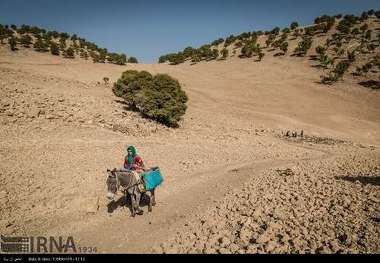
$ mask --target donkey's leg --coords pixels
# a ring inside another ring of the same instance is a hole
[[[148,195],[149,200],[148,207],[148,212],[152,212],[152,193],[149,191],[148,190],[145,194],[147,197]]]
[[[143,214],[143,210],[140,207],[141,194],[138,190],[137,185],[134,191],[136,198],[135,202],[136,206],[135,208],[137,212],[138,215],[142,215]]]
[[[132,217],[135,217],[136,213],[135,205],[136,201],[135,198],[136,200],[134,193],[129,191],[127,192],[129,193],[131,200],[131,207]]]
[[[154,206],[156,205],[155,196],[155,189],[154,189],[152,190],[151,191],[151,198],[152,202],[151,200],[152,206]]]
[[[128,194],[127,190],[124,190],[124,206],[127,207],[128,205]]]

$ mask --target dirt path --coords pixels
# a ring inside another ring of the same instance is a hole
[[[257,186],[260,186],[261,173],[267,169],[287,165],[291,165],[298,161],[303,161],[320,160],[332,158],[333,154],[325,150],[317,150],[307,146],[302,146],[293,144],[293,146],[309,150],[313,152],[313,157],[295,160],[285,159],[263,161],[225,166],[195,174],[187,178],[180,178],[172,187],[173,191],[162,193],[158,192],[157,204],[152,213],[148,213],[145,207],[145,215],[131,218],[129,209],[122,207],[116,208],[124,210],[116,216],[95,218],[79,231],[71,233],[81,246],[96,246],[99,252],[116,253],[138,253],[151,252],[153,247],[165,241],[186,226],[186,221],[196,215],[205,211],[218,200],[222,199],[224,195],[233,189],[239,188],[249,179],[255,180]],[[62,232],[67,234],[67,228]]]

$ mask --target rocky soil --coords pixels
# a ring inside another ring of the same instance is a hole
[[[207,212],[186,223],[187,232],[176,235],[172,240],[155,248],[154,252],[165,253],[348,253],[378,253],[380,248],[380,159],[378,150],[334,147],[328,149],[336,154],[340,152],[339,156],[311,162],[300,161],[293,166],[286,166],[279,169],[273,169],[262,174],[257,178],[253,178],[241,189],[230,193],[214,207]]]
[[[50,122],[56,125],[65,125],[70,124],[76,126],[91,125],[118,131],[128,135],[139,136],[147,136],[160,130],[164,130],[165,127],[150,120],[146,119],[140,118],[138,113],[127,111],[123,101],[110,97],[110,101],[103,101],[98,99],[97,95],[110,90],[112,85],[98,82],[94,83],[85,83],[73,80],[68,81],[58,77],[50,77],[26,72],[0,68],[0,73],[3,77],[0,81],[0,118],[4,126],[8,124],[18,126],[27,124],[31,124],[35,126],[43,127]],[[75,92],[70,91],[69,87],[75,87]]]

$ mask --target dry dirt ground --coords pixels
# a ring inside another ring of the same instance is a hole
[[[78,246],[96,246],[99,253],[176,253],[268,253],[379,252],[380,191],[380,93],[357,85],[349,79],[334,86],[323,86],[318,83],[320,72],[308,64],[312,63],[302,58],[278,58],[266,57],[261,63],[233,58],[223,61],[174,66],[153,64],[143,64],[122,66],[95,64],[77,59],[71,60],[21,49],[15,54],[0,47],[0,233],[16,235],[73,236]],[[127,69],[147,70],[152,73],[167,73],[178,79],[189,96],[188,111],[179,129],[169,129],[127,110],[122,102],[112,94],[111,84],[103,84],[103,78],[108,77],[113,82]],[[157,205],[152,212],[133,218],[122,202],[109,203],[106,199],[106,168],[121,167],[127,144],[135,145],[148,166],[159,166],[166,181],[156,190]],[[305,139],[287,139],[281,134],[287,130],[304,130]]]

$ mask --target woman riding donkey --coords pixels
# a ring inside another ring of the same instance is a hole
[[[143,161],[141,157],[138,155],[135,147],[131,145],[127,149],[127,155],[125,156],[124,165],[123,169],[119,170],[107,170],[108,176],[107,181],[108,191],[107,198],[113,199],[115,194],[120,186],[124,187],[125,193],[131,196],[132,206],[132,215],[133,217],[136,213],[140,215],[143,214],[143,210],[139,207],[140,199],[142,194],[146,194],[149,198],[148,211],[152,211],[152,206],[154,206],[156,202],[155,201],[154,189],[146,190],[144,184],[142,180],[142,174],[147,170]]]
[[[141,173],[145,171],[145,165],[141,157],[138,155],[137,154],[136,148],[134,146],[130,145],[127,149],[127,154],[125,157],[124,165],[124,169],[127,170],[136,171],[137,173]]]

